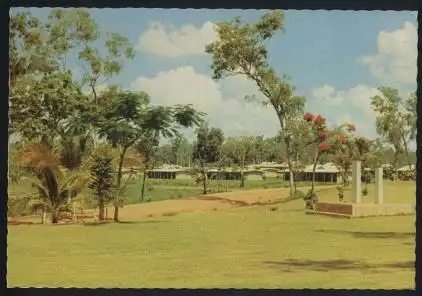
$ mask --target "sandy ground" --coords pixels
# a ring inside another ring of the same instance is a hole
[[[148,203],[127,205],[119,209],[119,216],[120,220],[135,220],[158,216],[169,215],[190,212],[202,212],[219,210],[234,207],[251,205],[256,204],[264,204],[283,199],[288,196],[289,188],[273,188],[271,189],[255,189],[204,195],[176,200],[166,200]],[[19,222],[26,222],[31,223],[40,221],[40,217],[27,217],[23,219],[19,219]],[[107,209],[107,217],[112,219],[114,210],[112,206]],[[86,210],[83,216],[91,216],[94,214],[93,210]],[[10,220],[9,225],[14,224]],[[306,188],[302,188],[304,191]],[[84,217],[79,218],[84,219]],[[87,220],[92,220],[88,218]]]
[[[277,199],[281,199],[288,195],[288,188],[278,188],[276,189],[260,189],[211,194],[204,196],[200,196],[177,200],[167,200],[141,204],[127,205],[120,209],[119,215],[122,220],[134,220],[147,217],[159,216],[169,214],[188,212],[199,212],[219,210],[226,208],[238,206],[243,206],[255,203],[263,203],[273,201]],[[114,210],[110,207],[108,210],[108,216],[110,217]]]

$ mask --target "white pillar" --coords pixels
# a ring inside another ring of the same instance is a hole
[[[375,202],[377,204],[382,204],[383,202],[383,168],[381,167],[375,169],[375,195],[376,193]]]
[[[352,191],[353,193],[352,202],[359,204],[361,203],[361,162],[359,161],[353,161],[352,164]]]

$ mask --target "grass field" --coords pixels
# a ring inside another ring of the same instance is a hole
[[[125,221],[121,224],[52,226],[46,225],[25,225],[9,227],[8,244],[8,286],[34,287],[134,287],[217,288],[326,288],[401,289],[414,287],[415,215],[353,219],[342,219],[304,214],[302,199],[289,202],[266,206],[232,207],[206,212],[156,216],[137,221]],[[415,202],[415,183],[405,182],[385,183],[385,202]],[[336,189],[320,192],[320,200],[336,200]],[[139,204],[139,209],[148,204]],[[369,186],[370,195],[374,188]],[[280,194],[288,189],[282,188]],[[167,203],[163,201],[151,204]]]
[[[144,202],[159,201],[169,199],[177,199],[194,196],[202,194],[202,184],[196,185],[193,180],[178,180],[174,179],[166,180],[151,179],[147,181],[145,193]],[[267,179],[263,181],[245,181],[245,188],[239,188],[240,181],[231,180],[227,181],[221,181],[220,187],[217,180],[210,180],[208,187],[209,194],[228,190],[228,192],[241,190],[275,188],[282,188],[287,186],[287,182],[280,179]],[[142,182],[141,178],[130,183],[129,183],[124,193],[126,204],[136,204],[141,202],[141,192]],[[300,182],[297,186],[301,187],[310,185],[310,182]]]

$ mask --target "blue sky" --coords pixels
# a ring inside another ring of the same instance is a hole
[[[285,33],[278,33],[269,44],[270,62],[279,74],[286,73],[292,77],[291,81],[297,88],[297,93],[307,97],[307,107],[311,112],[320,113],[333,123],[348,121],[356,122],[358,130],[362,135],[375,136],[373,116],[368,104],[370,96],[375,93],[378,85],[388,85],[399,88],[404,95],[416,88],[416,57],[417,27],[416,14],[408,11],[397,12],[391,11],[358,12],[354,11],[310,11],[286,10],[285,15]],[[246,133],[272,135],[278,130],[277,121],[271,110],[265,110],[244,100],[244,95],[256,92],[254,84],[241,77],[215,82],[210,79],[210,58],[203,53],[203,47],[207,40],[213,40],[212,24],[238,16],[251,23],[256,20],[266,11],[252,10],[221,10],[129,9],[89,9],[92,15],[100,25],[102,32],[116,32],[125,35],[138,49],[135,59],[127,62],[121,74],[107,83],[120,84],[126,88],[146,90],[156,103],[192,103],[208,113],[211,124],[222,127],[227,134],[237,134]],[[32,13],[41,19],[46,19],[50,9],[31,9]]]

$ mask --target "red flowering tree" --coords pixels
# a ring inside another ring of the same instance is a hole
[[[306,123],[303,131],[307,146],[315,146],[315,151],[313,164],[312,177],[312,184],[311,191],[314,196],[315,192],[315,173],[317,164],[319,159],[321,155],[329,152],[330,146],[328,141],[329,135],[329,131],[327,127],[325,118],[320,115],[315,115],[311,113],[305,113],[303,118]]]
[[[333,162],[339,167],[342,178],[343,187],[347,182],[347,173],[350,169],[352,161],[356,156],[356,142],[355,135],[356,129],[354,125],[347,123],[340,126],[332,131],[333,135],[330,140],[330,148],[329,152],[333,157]]]

